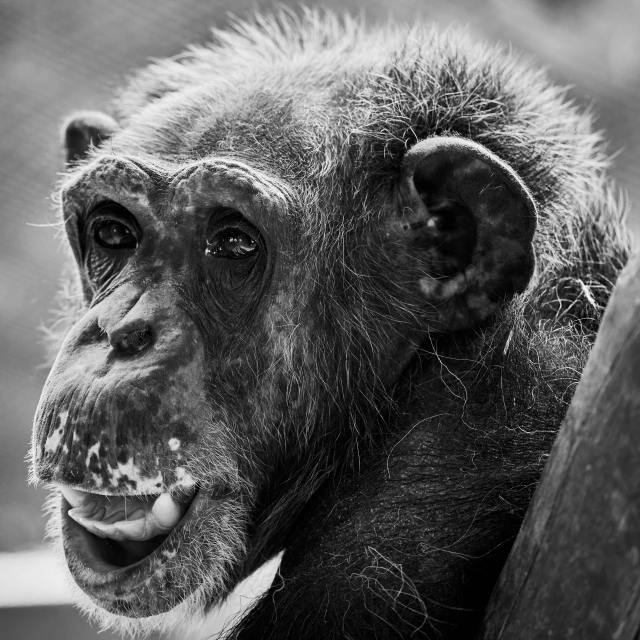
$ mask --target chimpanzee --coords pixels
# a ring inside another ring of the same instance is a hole
[[[602,311],[630,249],[620,201],[604,174],[607,164],[600,136],[592,132],[591,121],[539,72],[503,48],[473,43],[466,33],[424,26],[367,28],[361,21],[310,11],[300,16],[282,12],[214,32],[213,42],[141,70],[118,95],[109,115],[85,111],[71,118],[64,129],[68,168],[58,193],[62,218],[77,267],[78,302],[37,408],[33,439],[33,478],[54,484],[50,529],[91,614],[116,628],[145,632],[196,619],[225,598],[236,584],[281,550],[286,549],[273,588],[230,634],[239,638],[470,638],[521,521],[597,330]]]

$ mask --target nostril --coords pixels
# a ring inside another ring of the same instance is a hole
[[[123,333],[111,340],[111,345],[114,350],[123,355],[130,355],[138,353],[142,351],[151,345],[153,338],[152,331],[148,326],[141,329]]]

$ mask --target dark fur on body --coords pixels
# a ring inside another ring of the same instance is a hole
[[[507,347],[506,327],[488,332],[478,344],[478,336],[433,341],[435,349],[448,355],[434,359],[434,352],[421,353],[406,381],[411,398],[396,418],[395,429],[376,452],[362,454],[358,474],[343,476],[339,484],[329,484],[307,505],[288,542],[278,578],[266,598],[242,625],[241,638],[471,638],[506,555],[515,537],[582,368],[588,345],[561,332],[552,338],[545,332],[534,332],[520,320],[502,318],[510,328],[520,325]]]
[[[281,325],[274,319],[288,366],[275,380],[278,400],[296,408],[269,405],[247,436],[263,454],[259,460],[248,459],[249,474],[264,479],[251,507],[257,515],[249,530],[250,550],[229,585],[285,546],[281,577],[236,633],[243,638],[349,638],[468,637],[488,596],[520,523],[587,356],[614,281],[627,258],[630,243],[622,227],[623,207],[615,200],[603,174],[607,164],[599,136],[592,133],[590,118],[576,110],[544,76],[502,49],[476,45],[458,31],[439,34],[428,27],[367,29],[357,22],[309,12],[301,20],[287,14],[236,25],[235,31],[215,32],[215,44],[154,65],[134,76],[116,103],[114,114],[121,128],[93,157],[133,154],[162,169],[164,163],[185,163],[214,154],[239,158],[289,184],[289,217],[276,230],[289,275],[270,292],[271,299],[284,299]],[[540,217],[534,243],[538,266],[528,289],[505,304],[491,322],[450,335],[415,287],[416,275],[403,252],[385,252],[382,232],[404,153],[421,139],[434,136],[460,136],[480,143],[516,170],[536,200]],[[416,353],[394,373],[383,345],[393,344],[400,335],[422,336]],[[264,370],[258,334],[243,341],[255,371]],[[296,428],[268,430],[269,410]],[[234,335],[252,327],[241,318],[231,320]],[[199,477],[210,471],[203,449]]]

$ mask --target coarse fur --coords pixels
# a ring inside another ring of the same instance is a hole
[[[578,109],[539,70],[504,48],[475,43],[463,30],[437,31],[429,25],[368,27],[362,21],[317,11],[283,12],[213,31],[213,42],[152,66],[134,75],[113,106],[119,130],[64,177],[62,191],[94,160],[135,156],[169,176],[168,165],[187,165],[216,155],[235,158],[279,179],[286,214],[296,221],[278,241],[298,262],[288,262],[288,277],[270,292],[265,334],[274,359],[266,368],[261,353],[248,339],[242,356],[263,385],[252,399],[250,435],[239,429],[225,435],[241,451],[245,436],[265,457],[240,460],[245,475],[215,451],[219,443],[204,437],[192,453],[189,471],[202,487],[217,473],[236,478],[251,507],[229,511],[225,527],[206,519],[191,528],[201,543],[190,545],[186,560],[198,587],[170,612],[148,617],[125,617],[103,611],[82,595],[83,609],[104,625],[133,635],[171,628],[206,612],[220,595],[285,546],[281,575],[268,594],[234,632],[239,638],[311,638],[466,637],[475,626],[522,517],[582,369],[616,277],[628,257],[630,242],[623,225],[625,206],[606,178],[607,157],[589,116]],[[434,135],[473,140],[510,165],[531,192],[539,214],[534,242],[536,268],[528,288],[504,303],[492,319],[450,334],[437,306],[424,300],[402,252],[381,252],[391,193],[408,149]],[[398,371],[393,371],[385,345],[395,344],[399,335],[412,335],[411,356],[398,358]],[[218,406],[206,424],[241,425],[235,407]],[[60,548],[59,498],[54,496],[49,532]],[[78,296],[73,323],[94,303]],[[214,576],[200,558],[225,557]],[[290,421],[279,418],[275,388],[286,405]],[[237,530],[251,530],[239,541]]]

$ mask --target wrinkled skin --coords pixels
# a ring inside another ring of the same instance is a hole
[[[207,612],[264,561],[285,548],[280,575],[267,596],[232,633],[243,638],[468,637],[476,623],[521,520],[583,364],[613,282],[629,253],[620,218],[600,173],[605,160],[586,120],[538,75],[453,33],[442,39],[427,30],[372,32],[350,23],[342,30],[328,17],[297,21],[283,15],[257,28],[246,25],[217,45],[144,70],[120,96],[114,118],[98,113],[80,113],[68,122],[65,135],[69,171],[59,191],[63,218],[83,296],[47,381],[34,423],[33,468],[35,477],[56,486],[51,529],[91,614],[122,630],[163,628]]]

